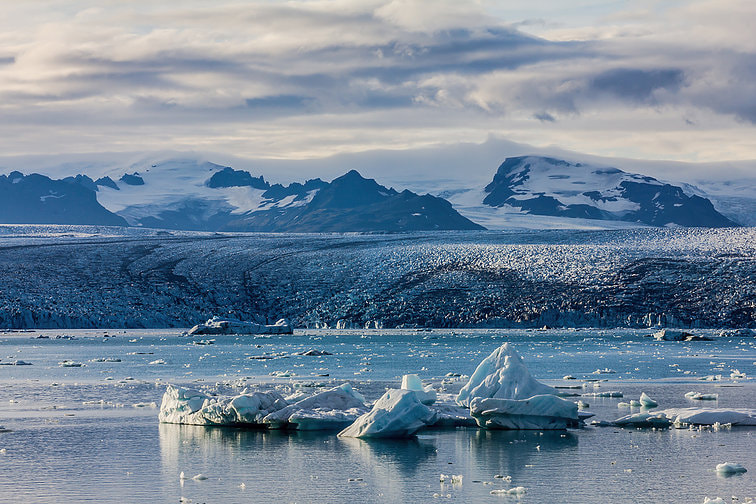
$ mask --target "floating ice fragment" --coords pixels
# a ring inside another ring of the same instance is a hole
[[[432,405],[437,400],[437,394],[430,385],[424,388],[420,379],[416,374],[409,374],[402,377],[401,389],[414,391],[421,402],[426,405]]]
[[[207,480],[208,478],[208,477],[200,473],[192,477],[193,480],[198,481]]]
[[[642,392],[640,397],[640,401],[639,401],[642,406],[648,408],[653,408],[658,406],[658,403],[647,395],[645,392]]]
[[[65,360],[60,362],[59,361],[59,366],[62,367],[81,367],[85,365],[83,363],[70,360]]]
[[[598,369],[593,372],[593,374],[616,374],[616,371],[612,369],[606,368],[602,369]]]
[[[704,500],[703,504],[725,504],[725,501],[721,498],[719,497],[712,499],[705,497]]]
[[[273,325],[267,325],[233,319],[227,319],[216,316],[208,320],[203,324],[199,324],[190,329],[187,334],[192,335],[239,334],[292,334],[292,329],[288,322],[284,319],[280,319]]]
[[[718,394],[714,393],[706,394],[692,391],[685,394],[685,397],[692,400],[718,400]]]
[[[509,489],[502,489],[489,491],[491,495],[521,495],[526,493],[527,488],[520,486]]]
[[[737,369],[733,369],[730,375],[731,379],[745,379],[747,375],[743,372],[741,372]]]
[[[570,375],[565,375],[563,378],[563,380],[575,380],[576,378],[574,376]]]
[[[585,393],[581,396],[588,397],[602,397],[619,398],[623,397],[623,393],[619,391],[604,391],[600,392],[595,392]]]
[[[180,480],[184,480],[188,478],[186,477],[184,472],[182,472],[184,471],[180,472],[179,478]]]
[[[149,362],[149,365],[162,365],[166,364],[166,361],[162,359],[159,359]]]
[[[743,473],[747,472],[746,468],[741,465],[737,463],[729,462],[725,462],[716,466],[716,472],[720,474],[734,474]]]

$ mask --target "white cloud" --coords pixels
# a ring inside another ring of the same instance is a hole
[[[497,2],[411,0],[251,2],[105,2],[93,9],[88,1],[13,2],[0,22],[0,148],[7,154],[194,148],[261,157],[303,157],[380,148],[406,148],[457,141],[482,141],[492,133],[535,145],[557,145],[590,153],[680,159],[756,158],[755,124],[756,40],[748,23],[756,16],[756,5],[746,1],[640,2],[634,10],[617,10],[617,2],[586,0],[570,4],[541,0],[509,9]],[[519,30],[530,30],[544,38],[535,38]]]

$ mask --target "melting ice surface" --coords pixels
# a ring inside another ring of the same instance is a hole
[[[756,429],[750,426],[716,430],[605,428],[559,431],[421,430],[415,440],[361,440],[312,431],[267,431],[157,423],[157,407],[168,383],[196,390],[207,396],[231,396],[265,387],[295,401],[348,382],[371,403],[389,388],[400,388],[403,375],[416,373],[422,385],[432,385],[441,400],[452,401],[483,359],[506,341],[514,345],[533,377],[558,390],[578,394],[600,421],[641,412],[639,408],[618,408],[619,403],[647,394],[664,410],[674,408],[756,408],[756,339],[732,338],[693,342],[660,342],[642,336],[652,331],[616,330],[570,330],[296,331],[293,336],[214,336],[214,344],[195,345],[199,338],[178,337],[179,331],[45,331],[0,334],[0,362],[26,361],[29,366],[0,366],[0,461],[0,502],[101,501],[103,494],[115,502],[177,502],[181,497],[198,502],[434,502],[434,494],[460,502],[563,502],[567,494],[584,503],[659,502],[701,503],[707,498],[738,496],[740,503],[756,494]],[[722,462],[738,463],[750,471],[726,477],[715,469]],[[439,474],[463,475],[462,484],[439,483]],[[582,394],[621,391],[624,397],[596,397]],[[684,396],[690,391],[715,397],[704,402]],[[520,495],[494,491],[520,487],[528,490]],[[82,363],[82,367],[60,367],[65,360]],[[616,370],[613,374],[594,375],[596,368]],[[731,378],[734,369],[747,378]],[[199,473],[208,479],[190,479]],[[716,332],[696,331],[714,337]]]

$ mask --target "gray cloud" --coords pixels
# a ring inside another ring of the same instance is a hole
[[[736,50],[732,41],[723,46],[695,44],[694,37],[668,37],[663,27],[617,27],[615,35],[569,41],[541,38],[519,31],[529,26],[550,26],[553,20],[507,22],[457,2],[389,1],[376,0],[368,3],[333,2],[267,3],[156,8],[146,1],[138,8],[121,6],[112,11],[85,10],[69,4],[65,11],[79,14],[60,22],[62,14],[42,26],[6,26],[4,53],[13,55],[0,58],[0,100],[5,127],[0,133],[9,148],[30,144],[30,138],[18,138],[24,126],[60,131],[60,125],[71,124],[71,137],[59,145],[86,145],[88,137],[102,141],[106,125],[156,125],[167,147],[191,144],[200,136],[221,148],[234,148],[244,141],[277,146],[271,156],[300,150],[278,138],[299,139],[302,151],[323,143],[323,138],[344,138],[330,149],[364,148],[360,142],[382,142],[395,130],[402,145],[417,145],[458,135],[462,129],[481,141],[491,132],[529,134],[529,141],[549,143],[572,138],[582,130],[581,143],[599,145],[591,128],[600,128],[603,134],[615,132],[612,143],[625,141],[628,124],[648,124],[647,115],[665,112],[697,132],[714,122],[736,127],[745,139],[756,120],[756,47]],[[113,138],[111,146],[139,145],[139,132],[128,132],[128,138]],[[228,123],[248,132],[229,139]],[[685,11],[676,16],[702,16]],[[24,10],[24,20],[36,19]]]

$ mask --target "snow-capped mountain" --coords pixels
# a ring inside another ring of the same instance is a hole
[[[269,183],[261,176],[254,176],[248,172],[192,159],[169,159],[161,162],[133,164],[126,169],[90,170],[93,176],[79,174],[59,180],[36,174],[25,177],[17,171],[0,181],[11,196],[6,201],[35,201],[33,212],[27,203],[22,212],[2,212],[2,223],[66,223],[128,225],[171,229],[209,231],[327,232],[484,229],[461,215],[446,201],[438,197],[387,188],[353,170],[329,183],[318,179],[286,185]],[[31,182],[14,185],[22,180],[37,181],[33,199],[28,197]]]
[[[655,226],[676,225],[683,226],[724,227],[738,225],[717,211],[709,200],[699,195],[700,191],[686,184],[676,185],[662,182],[652,177],[628,173],[613,167],[602,167],[539,156],[509,157],[500,165],[491,182],[480,192],[472,194],[482,198],[482,205],[512,213],[567,218],[629,222]]]
[[[7,175],[0,175],[0,222],[7,223],[85,224],[123,226],[127,224],[125,219],[109,211],[98,203],[93,188],[96,183],[87,177],[79,177],[78,179],[54,180],[39,174],[24,175],[17,170]]]

